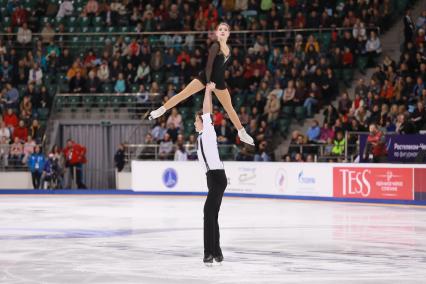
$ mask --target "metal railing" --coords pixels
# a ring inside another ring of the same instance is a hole
[[[28,159],[31,154],[27,155],[23,153],[19,155],[12,155],[11,151],[12,145],[6,144],[8,145],[2,144],[0,144],[0,171],[28,171],[28,164],[27,166]]]
[[[176,150],[179,148],[174,144],[169,152],[165,153],[161,153],[160,150],[161,145],[157,144],[126,144],[125,147],[125,160],[126,164],[130,164],[131,160],[174,160]],[[219,145],[218,146],[221,159],[225,161],[230,160],[235,160],[236,157],[239,151],[238,147],[235,145]],[[195,144],[186,143],[183,146],[187,155],[188,160],[197,160],[197,149]]]
[[[160,93],[87,93],[79,93],[77,94],[57,94],[54,99],[54,103],[52,113],[57,115],[75,113],[77,112],[96,113],[100,114],[105,113],[115,114],[117,117],[121,117],[139,119],[147,114],[147,112],[160,103]]]
[[[109,31],[102,26],[89,26],[79,27],[76,23],[76,31],[68,32],[54,32],[55,37],[61,40],[54,40],[62,48],[69,48],[71,51],[91,48],[94,49],[104,49],[108,40],[113,45],[120,36],[127,45],[134,39],[139,40],[145,38],[149,39],[150,47],[155,49],[162,48],[174,48],[178,49],[185,48],[191,50],[198,48],[205,47],[207,39],[214,33],[210,31],[173,31],[145,32],[129,31],[135,27],[123,27],[113,28]],[[316,28],[294,29],[256,30],[232,31],[229,42],[232,47],[238,47],[246,50],[254,45],[258,35],[263,36],[266,44],[270,47],[281,47],[287,45],[293,45],[297,35],[302,35],[305,41],[309,35],[313,35],[319,39],[325,35],[330,35],[330,33],[336,31],[341,34],[346,31],[352,31],[354,28],[340,27],[334,28]],[[6,33],[2,32],[0,37],[9,40],[16,41],[17,33]],[[28,46],[33,45],[44,35],[41,33],[32,33],[32,41]],[[380,34],[380,27],[376,26],[372,27],[367,27],[368,30],[373,30]],[[14,46],[17,50],[26,49],[20,43]]]

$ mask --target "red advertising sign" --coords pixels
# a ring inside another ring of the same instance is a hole
[[[413,189],[413,168],[379,168],[357,167],[333,167],[333,196],[343,198],[356,198],[383,199],[414,200]]]

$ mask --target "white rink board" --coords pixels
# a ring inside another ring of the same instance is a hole
[[[332,166],[328,164],[275,163],[241,162],[225,162],[224,164],[226,173],[228,178],[228,186],[225,192],[232,193],[281,195],[310,196],[330,197],[333,195],[332,180]],[[137,191],[170,192],[206,192],[207,188],[205,174],[199,164],[199,162],[180,162],[166,161],[164,162],[132,161],[132,190]]]

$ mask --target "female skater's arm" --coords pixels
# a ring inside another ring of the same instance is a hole
[[[213,68],[214,60],[219,51],[219,47],[220,48],[218,43],[214,43],[210,48],[206,67],[205,71],[206,77],[206,83],[209,83],[211,79],[212,70]]]

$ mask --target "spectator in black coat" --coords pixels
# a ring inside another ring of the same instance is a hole
[[[114,160],[115,164],[116,167],[118,172],[120,172],[123,170],[125,163],[125,159],[124,144],[120,144],[118,147],[118,149],[114,156]]]
[[[87,81],[86,80],[85,90],[90,93],[100,93],[101,91],[101,83],[98,77],[96,76],[95,71],[91,70],[89,73],[89,77]]]
[[[81,72],[78,71],[75,76],[71,79],[69,85],[69,89],[71,93],[80,93],[85,92],[86,82],[86,80],[82,77]]]
[[[221,125],[216,126],[215,129],[215,130],[217,134],[218,143],[221,144],[229,144],[234,143],[235,138],[233,134],[234,133],[227,124],[227,120],[225,119],[224,118],[221,122]]]

